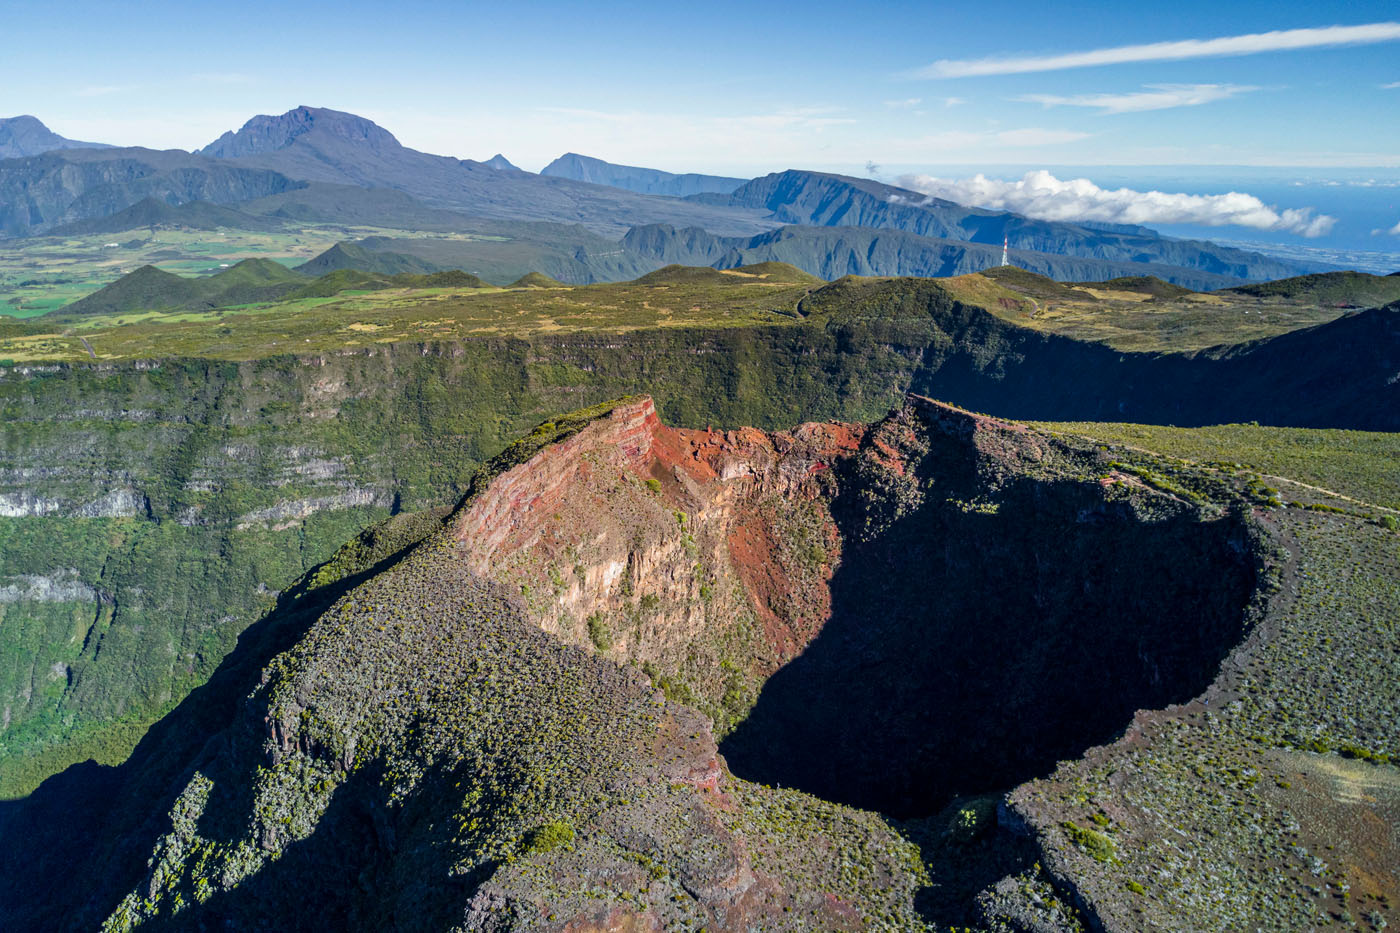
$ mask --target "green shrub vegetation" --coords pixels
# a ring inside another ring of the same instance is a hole
[[[1068,820],[1061,825],[1069,841],[1098,862],[1110,862],[1116,860],[1116,844],[1112,838],[1106,834],[1093,829],[1081,827]]]

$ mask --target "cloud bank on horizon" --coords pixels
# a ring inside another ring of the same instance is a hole
[[[1204,226],[1238,226],[1266,231],[1285,232],[1313,238],[1328,234],[1337,219],[1308,208],[1277,210],[1252,195],[1235,191],[1217,196],[1102,188],[1085,178],[1063,180],[1044,170],[1028,172],[1019,180],[992,179],[980,174],[964,179],[946,179],[928,175],[904,175],[897,180],[901,186],[931,197],[989,209],[1013,211],[1035,219],[1059,221],[1091,221],[1127,224],[1190,224]]]
[[[913,72],[915,78],[952,78],[1029,73],[1118,64],[1235,56],[1313,48],[1369,44],[1400,40],[1400,22],[1381,22],[1354,26],[1336,26],[1282,30],[1210,39],[1193,39],[1124,46],[1045,56],[1007,56],[968,60],[940,60]]]

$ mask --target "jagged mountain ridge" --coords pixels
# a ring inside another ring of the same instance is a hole
[[[114,215],[149,197],[171,204],[201,200],[226,205],[290,191],[304,185],[272,170],[241,167],[176,150],[160,151],[136,148],[63,150],[0,163],[0,235],[27,236],[67,224]]]
[[[250,119],[238,131],[228,131],[212,143],[198,150],[194,154],[223,159],[236,159],[285,149],[302,137],[312,133],[327,140],[336,138],[352,147],[365,148],[377,153],[393,151],[404,148],[391,133],[369,120],[346,113],[326,109],[300,106],[280,116],[259,115]]]
[[[754,232],[769,226],[757,211],[746,209],[735,211],[635,194],[611,187],[521,172],[503,172],[484,163],[427,154],[400,145],[392,135],[369,120],[351,114],[320,108],[300,107],[279,116],[259,116],[200,151],[202,155],[223,157],[235,164],[272,170],[296,180],[398,189],[435,206],[469,211],[483,217],[580,223],[596,231],[619,235],[631,224],[624,218],[688,216],[705,227],[728,232]]]
[[[1200,241],[1175,240],[1126,228],[1035,220],[1015,214],[967,207],[867,179],[805,171],[790,170],[755,179],[729,195],[697,195],[691,200],[769,210],[773,219],[792,225],[891,228],[922,236],[995,245],[1007,239],[1015,249],[1121,261],[1154,262],[1245,279],[1277,279],[1300,271],[1298,265],[1258,254]]]
[[[62,149],[89,148],[99,149],[112,148],[108,144],[79,141],[65,138],[53,132],[35,117],[27,114],[8,118],[0,118],[0,159],[22,158]]]

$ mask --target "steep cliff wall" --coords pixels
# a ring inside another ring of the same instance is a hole
[[[671,929],[1172,929],[1306,928],[1320,912],[1365,903],[1373,929],[1390,916],[1395,844],[1381,831],[1398,798],[1387,751],[1395,743],[1392,639],[1393,529],[1347,512],[1288,508],[1222,463],[1212,468],[1089,444],[915,397],[876,424],[808,423],[787,431],[667,428],[650,398],[624,398],[549,421],[487,463],[455,512],[398,517],[359,539],[285,597],[213,679],[156,728],[121,769],[75,768],[25,802],[0,804],[0,831],[35,840],[34,852],[0,851],[0,920],[34,928],[229,927],[516,930]],[[56,895],[75,873],[86,880],[81,904]],[[70,580],[26,584],[35,592],[80,592]],[[1312,666],[1335,649],[1356,664]]]
[[[771,435],[758,430],[684,430],[662,425],[649,396],[619,405],[577,433],[495,478],[480,495],[469,500],[450,523],[473,570],[518,589],[534,623],[564,640],[616,660],[641,666],[672,696],[706,711],[723,734],[752,707],[760,684],[808,643],[830,612],[827,582],[837,558],[838,536],[829,511],[831,466],[859,446],[865,427],[845,423],[809,424]]]
[[[670,423],[770,430],[812,419],[871,419],[897,404],[907,389],[1015,418],[1131,420],[1179,424],[1244,421],[1378,428],[1394,427],[1397,410],[1393,363],[1400,311],[1381,308],[1259,344],[1195,356],[1133,354],[1028,331],[964,306],[930,281],[849,281],[818,290],[799,305],[797,326],[651,330],[391,345],[331,354],[240,362],[181,360],[0,367],[0,612],[0,793],[20,792],[60,766],[88,755],[117,760],[154,715],[199,683],[279,591],[360,528],[390,512],[456,502],[474,468],[539,419],[631,392],[649,392]],[[797,523],[782,539],[821,541],[825,517],[806,508],[762,520]],[[640,625],[635,613],[594,623],[604,640]],[[716,578],[696,584],[723,601],[732,587]],[[102,732],[124,722],[121,739],[104,748]],[[730,694],[737,710],[747,689],[735,675]],[[773,624],[760,610],[754,632]]]
[[[456,502],[475,468],[545,416],[648,386],[670,417],[719,425],[795,423],[805,414],[867,418],[893,403],[918,361],[920,345],[834,336],[818,328],[649,333],[394,346],[332,355],[236,363],[195,360],[0,368],[0,794],[23,793],[48,774],[85,757],[120,761],[148,723],[208,676],[248,624],[271,607],[275,594],[365,526],[391,512]]]

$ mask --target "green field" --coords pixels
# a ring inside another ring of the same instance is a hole
[[[685,277],[646,284],[596,285],[547,289],[387,289],[370,292],[344,292],[334,298],[310,298],[211,311],[143,312],[91,316],[75,322],[32,322],[0,331],[0,358],[17,362],[89,359],[81,337],[89,342],[97,359],[109,360],[184,357],[244,360],[284,353],[320,352],[400,342],[581,332],[626,332],[644,328],[693,326],[726,327],[796,323],[795,305],[811,288],[780,277],[706,270],[709,274],[696,281]]]
[[[1325,301],[1312,296],[1273,295],[1263,298],[1226,291],[1162,296],[1106,285],[1057,283],[1016,269],[1010,275],[1000,269],[939,280],[961,300],[984,308],[1008,321],[1043,332],[1103,343],[1125,351],[1188,351],[1264,338],[1331,321],[1346,313],[1329,293]]]
[[[1038,423],[1045,430],[1084,437],[1103,444],[1144,449],[1177,458],[1252,470],[1280,489],[1283,498],[1310,502],[1319,490],[1337,494],[1336,498],[1355,500],[1358,506],[1400,511],[1400,434],[1331,429],[1321,430],[1232,424],[1195,428],[1180,428],[1156,425],[1096,423]]]
[[[268,258],[294,267],[312,258],[341,241],[375,235],[409,237],[417,235],[412,232],[366,226],[312,225],[280,231],[149,229],[68,237],[40,237],[0,242],[0,313],[25,319],[54,311],[99,289],[143,265],[154,265],[165,271],[192,276],[217,272],[245,258]],[[435,234],[436,239],[501,240],[506,238],[461,234],[453,235]]]

